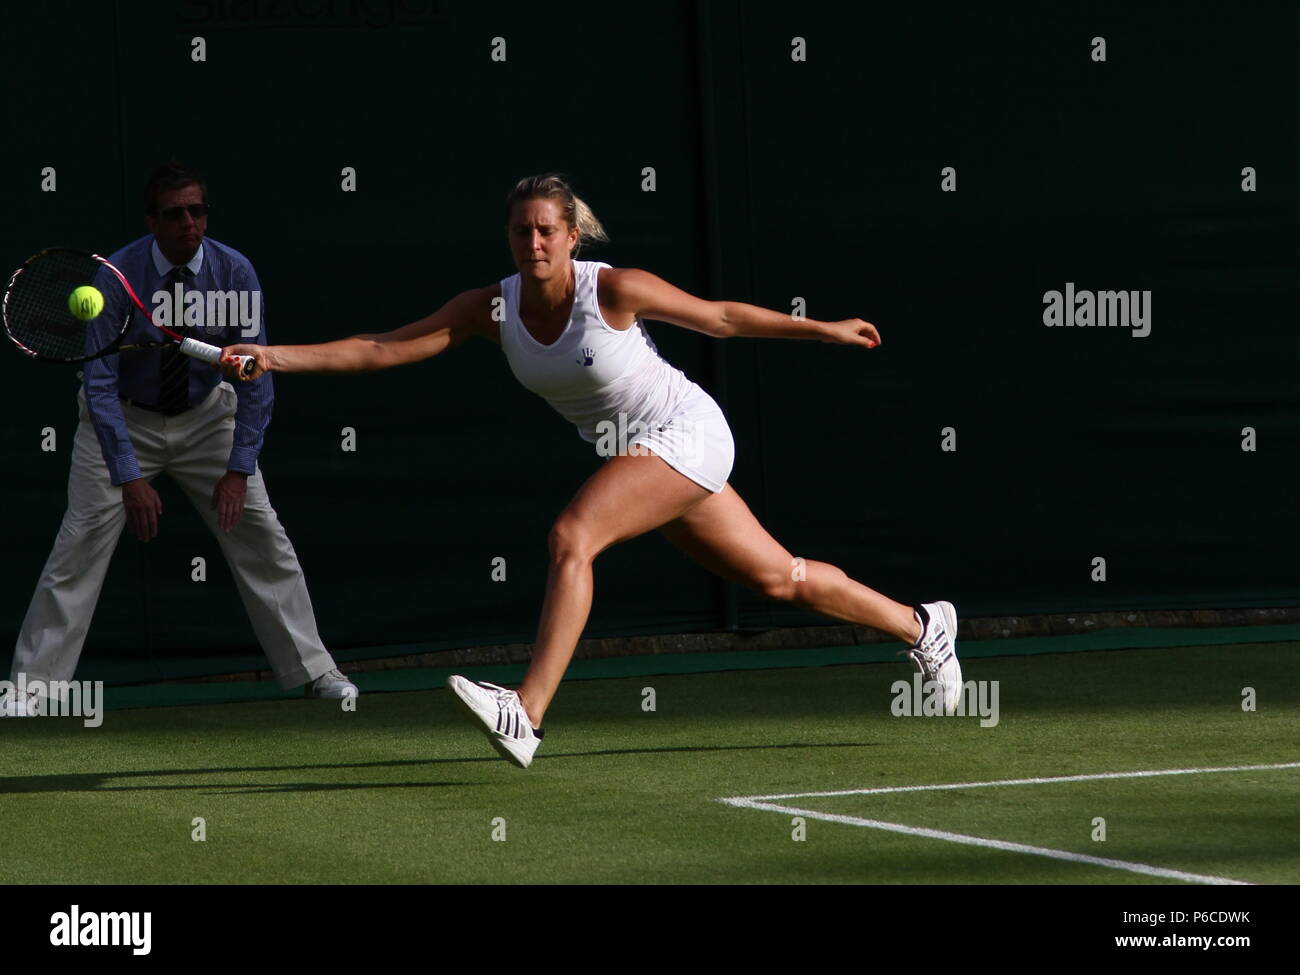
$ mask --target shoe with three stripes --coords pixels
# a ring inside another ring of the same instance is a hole
[[[501,755],[521,768],[528,768],[543,736],[542,730],[533,728],[516,692],[486,682],[474,682],[460,676],[448,677],[448,685],[460,702],[475,720],[476,725],[487,735],[492,745]]]
[[[954,715],[963,689],[962,674],[956,651],[957,615],[951,603],[941,602],[920,605],[914,612],[923,629],[918,642],[906,651],[915,668],[922,674],[925,681],[937,681],[942,688],[945,715]]]

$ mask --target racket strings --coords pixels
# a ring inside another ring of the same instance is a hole
[[[125,322],[107,326],[94,318],[82,321],[71,312],[69,300],[76,289],[83,286],[106,287],[105,276],[112,275],[92,256],[71,251],[51,250],[36,256],[14,273],[4,298],[3,314],[6,331],[17,344],[30,354],[40,358],[62,361],[77,361],[91,357],[116,340]]]

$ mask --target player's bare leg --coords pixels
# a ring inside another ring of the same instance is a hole
[[[962,675],[956,651],[957,615],[951,603],[937,602],[913,608],[895,601],[846,576],[838,567],[813,560],[795,559],[765,531],[736,492],[729,485],[660,530],[689,556],[721,576],[746,586],[771,599],[787,601],[837,619],[868,625],[894,635],[908,644],[907,656],[926,679],[936,681],[943,689],[945,712],[954,713],[961,691]]]
[[[555,521],[549,539],[551,559],[539,630],[532,661],[518,694],[533,724],[539,726],[566,670],[588,618],[593,596],[592,562],[604,549],[659,527],[707,501],[710,492],[669,467],[660,457],[648,455],[614,457],[593,474]]]
[[[922,632],[912,609],[848,577],[841,569],[828,563],[795,558],[765,530],[733,488],[728,484],[723,491],[711,496],[659,530],[689,557],[717,574],[773,600],[787,601],[837,619],[867,625],[888,633],[912,645]]]

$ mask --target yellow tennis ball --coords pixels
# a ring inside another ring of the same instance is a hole
[[[92,286],[82,286],[75,289],[69,297],[68,306],[72,315],[80,320],[87,321],[94,318],[100,314],[104,306],[103,294],[96,288]]]

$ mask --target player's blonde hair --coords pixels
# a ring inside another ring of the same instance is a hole
[[[572,252],[575,258],[585,241],[604,242],[609,239],[601,223],[589,206],[577,196],[562,175],[552,173],[527,177],[519,181],[507,197],[507,224],[511,218],[516,203],[534,199],[549,199],[558,203],[563,217],[569,226],[578,230],[579,238]]]

